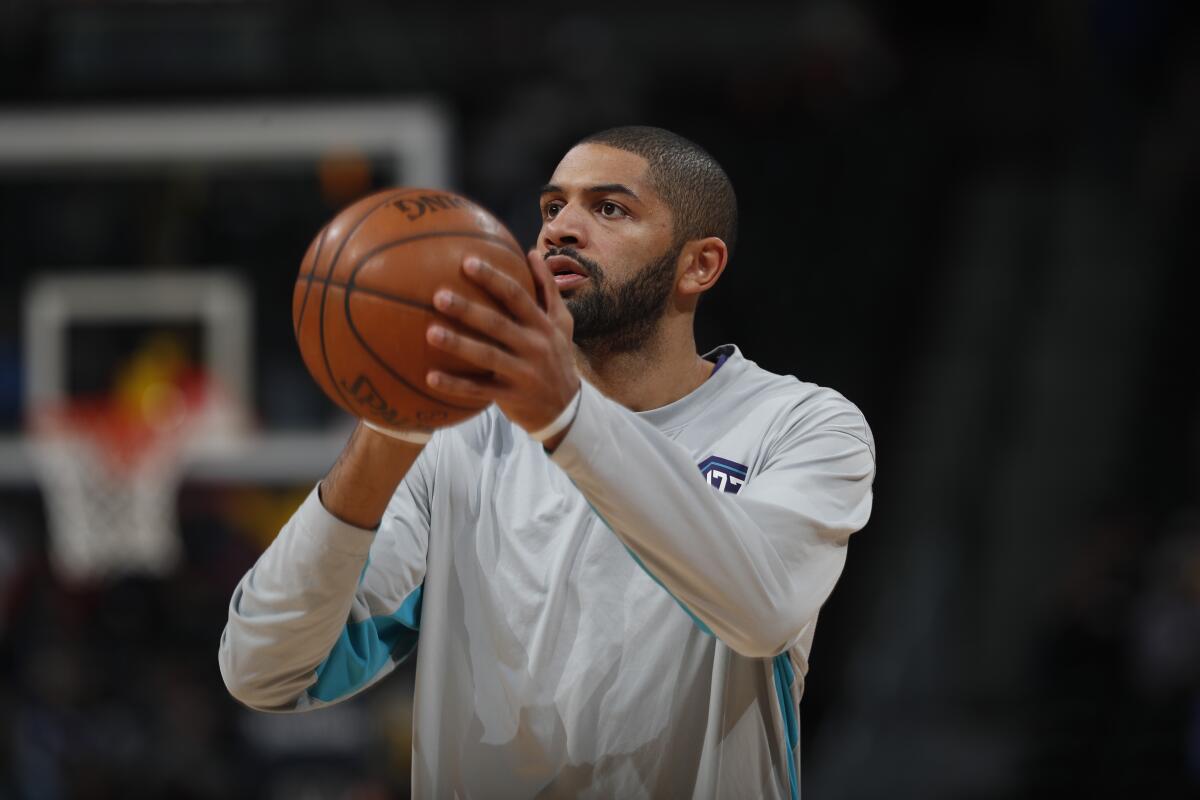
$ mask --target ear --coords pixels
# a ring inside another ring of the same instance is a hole
[[[676,285],[679,292],[685,295],[699,295],[709,290],[717,281],[723,272],[728,260],[728,249],[723,240],[717,237],[707,237],[687,242],[680,252],[679,261],[681,272]]]

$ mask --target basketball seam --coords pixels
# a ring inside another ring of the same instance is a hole
[[[314,255],[312,266],[307,275],[308,281],[308,285],[305,290],[295,327],[295,334],[298,342],[308,300],[311,292],[311,277],[315,272],[319,264],[319,259],[328,230],[328,225],[321,229]]]
[[[390,193],[376,205],[367,211],[346,234],[339,244],[326,275],[326,281],[322,290],[319,314],[319,336],[322,357],[330,383],[343,402],[345,408],[353,413],[353,405],[349,402],[334,376],[329,359],[325,338],[325,309],[329,283],[336,266],[337,262],[347,243],[353,235],[374,212],[388,204],[397,197],[403,196],[405,192]]]
[[[375,352],[359,331],[354,321],[350,307],[350,301],[353,291],[374,291],[359,289],[355,284],[356,275],[373,257],[386,250],[423,239],[436,238],[464,237],[488,240],[507,246],[509,243],[501,237],[477,232],[428,232],[407,237],[380,245],[364,255],[352,270],[344,289],[344,301],[346,321],[352,333],[369,356],[392,377],[413,392],[431,401],[457,410],[468,411],[479,411],[477,407],[460,405],[430,394],[407,380],[393,367]],[[406,302],[401,298],[388,298],[386,299]],[[428,306],[417,306],[427,310],[434,310]],[[418,305],[415,301],[411,301],[407,304]]]
[[[355,293],[367,295],[426,311],[435,311],[434,306],[405,297],[391,294],[383,291],[357,286],[351,287]],[[336,288],[346,290],[351,288],[348,284],[332,281],[325,285],[331,288]]]
[[[483,410],[479,407],[458,405],[427,393],[404,377],[373,350],[356,328],[349,312],[349,298],[353,292],[344,285],[331,284],[331,288],[340,289],[344,292],[347,320],[347,325],[367,356],[410,393],[424,399],[455,410],[475,412]],[[361,290],[353,290],[368,296],[376,296],[386,301],[393,301],[422,310],[432,310],[428,307],[406,302],[401,298],[396,298]]]
[[[487,240],[500,245],[524,259],[525,255],[506,238],[492,234],[470,231],[434,231],[413,235],[381,244],[362,257],[368,259],[389,248],[415,241],[430,238],[444,238],[463,237]],[[325,278],[317,279],[312,273],[315,269],[307,275],[299,276],[297,280],[303,280],[310,283],[315,280],[320,280],[324,286],[331,282],[332,266]],[[340,248],[335,259],[340,256]]]

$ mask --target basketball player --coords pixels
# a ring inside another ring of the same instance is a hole
[[[343,700],[378,682],[421,643],[416,668],[412,767],[414,796],[431,798],[620,797],[798,797],[798,706],[819,610],[843,570],[848,537],[868,521],[874,466],[873,438],[859,410],[836,392],[762,370],[730,344],[698,356],[692,331],[696,303],[726,268],[736,229],[735,194],[722,168],[699,146],[664,130],[632,126],[594,134],[568,151],[541,194],[542,227],[531,260],[541,302],[486,264],[468,258],[463,271],[509,311],[505,316],[444,289],[434,305],[459,326],[430,325],[428,343],[493,373],[488,381],[431,371],[428,384],[463,398],[488,398],[496,404],[469,422],[428,435],[359,425],[338,461],[235,590],[220,648],[220,668],[231,694],[250,707],[275,711],[312,709]]]

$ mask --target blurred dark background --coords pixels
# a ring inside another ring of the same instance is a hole
[[[732,342],[766,368],[837,388],[865,410],[879,451],[875,516],[852,543],[846,573],[822,615],[802,710],[803,788],[809,798],[1200,797],[1200,451],[1197,307],[1200,236],[1200,3],[1157,0],[1080,0],[941,4],[831,0],[579,7],[458,3],[0,1],[0,109],[27,111],[431,99],[451,118],[453,185],[496,211],[526,243],[537,230],[536,191],[575,138],[627,122],[666,126],[706,146],[726,168],[740,195],[742,231],[732,267],[700,312],[700,347]],[[46,564],[44,507],[35,485],[0,488],[0,797],[406,797],[408,672],[341,708],[289,719],[247,713],[223,692],[215,655],[231,589],[306,486],[238,486],[214,480],[186,484],[180,494],[185,560],[168,578],[129,577],[86,586],[63,583]],[[289,329],[291,283],[309,238],[341,202],[310,163],[267,178],[241,170],[106,179],[94,171],[33,174],[12,163],[0,170],[0,425],[20,428],[22,287],[47,268],[233,264],[254,281],[261,412],[267,425],[314,424],[331,416],[325,401],[271,388],[305,381]],[[366,165],[366,189],[387,179],[382,167]]]

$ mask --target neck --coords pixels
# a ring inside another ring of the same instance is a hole
[[[663,325],[641,348],[633,351],[611,352],[601,346],[575,349],[577,365],[583,377],[607,397],[634,411],[643,411],[661,407],[685,396],[702,384],[712,373],[714,365],[697,354],[692,329]]]

